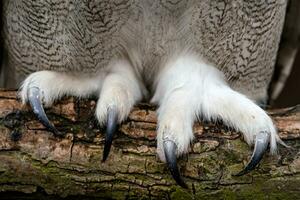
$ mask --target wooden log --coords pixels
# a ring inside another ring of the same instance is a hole
[[[94,115],[96,100],[77,100],[73,98],[65,98],[46,111],[49,118],[61,132],[67,133],[64,138],[55,137],[38,122],[28,107],[24,106],[17,100],[15,91],[5,90],[0,90],[0,197],[14,196],[25,198],[30,194],[32,198],[73,197],[89,197],[121,199],[211,199],[298,199],[300,195],[300,107],[296,106],[292,108],[273,110],[269,112],[278,128],[280,137],[292,148],[279,147],[279,152],[277,156],[266,154],[258,168],[249,174],[239,177],[233,176],[243,168],[251,156],[252,150],[242,139],[241,134],[219,123],[197,122],[194,127],[195,138],[188,155],[181,158],[179,162],[180,170],[190,189],[183,189],[177,186],[171,176],[165,164],[159,161],[156,155],[156,122],[155,107],[145,104],[141,104],[134,108],[127,121],[120,126],[113,142],[111,152],[107,161],[101,163],[104,139],[102,128],[98,128]]]

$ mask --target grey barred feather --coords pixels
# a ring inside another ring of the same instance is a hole
[[[105,69],[112,60],[125,57],[129,59],[138,75],[145,81],[146,85],[153,85],[154,79],[157,73],[166,61],[183,52],[191,52],[213,64],[224,73],[228,81],[233,88],[255,99],[266,96],[266,91],[272,75],[284,20],[287,1],[283,0],[128,0],[46,0],[42,1],[24,0],[4,0],[4,31],[6,48],[8,52],[9,68],[16,72],[16,81],[35,71],[48,70],[67,72],[93,73]]]

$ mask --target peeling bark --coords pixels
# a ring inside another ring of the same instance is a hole
[[[69,197],[83,195],[87,197],[95,197],[119,199],[153,198],[168,199],[258,199],[299,199],[300,191],[300,106],[286,109],[273,110],[269,112],[278,128],[280,137],[293,148],[280,147],[278,156],[266,155],[258,168],[249,174],[241,177],[232,176],[241,170],[250,158],[252,150],[243,141],[240,134],[220,124],[207,123],[196,123],[194,127],[195,139],[191,147],[189,155],[180,159],[179,164],[183,176],[189,187],[187,190],[177,187],[165,165],[158,160],[155,152],[156,122],[155,107],[144,104],[137,105],[131,113],[127,121],[123,123],[115,137],[109,157],[105,163],[101,163],[104,139],[103,129],[99,129],[96,121],[93,117],[96,103],[94,100],[79,101],[73,98],[69,98],[62,100],[46,111],[50,119],[60,131],[66,133],[66,137],[60,138],[55,137],[44,128],[36,119],[28,107],[21,105],[16,98],[16,91],[0,90],[0,189],[2,196],[14,194],[24,197],[29,194],[39,199],[42,193],[43,198],[53,195],[60,197]]]

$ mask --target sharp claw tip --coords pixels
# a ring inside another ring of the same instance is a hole
[[[113,138],[113,136],[117,129],[117,123],[118,117],[117,112],[114,111],[116,110],[110,110],[108,111],[107,122],[107,127],[105,135],[105,141],[104,146],[103,157],[102,162],[105,162],[108,156],[110,151]]]
[[[54,135],[61,137],[65,136],[65,134],[63,134],[63,133],[59,131],[55,128],[55,131],[53,131]]]
[[[103,155],[102,162],[105,162],[107,160],[109,152],[108,152],[104,150]]]
[[[174,175],[172,172],[172,175],[177,184],[183,188],[186,188],[187,190],[188,186],[187,185],[183,180],[179,172],[178,173],[178,174],[175,173]]]
[[[181,177],[177,164],[176,152],[176,148],[177,148],[175,143],[174,142],[170,140],[165,140],[163,146],[164,144],[164,148],[166,159],[167,164],[170,171],[173,177],[177,184],[183,188],[188,188],[187,184],[185,183]]]
[[[188,188],[187,184],[183,181],[180,183],[177,182],[179,185],[180,186],[185,189],[189,189]]]
[[[250,171],[243,170],[235,174],[232,175],[234,176],[242,176],[250,172]]]
[[[108,136],[106,132],[106,136],[104,146],[103,155],[102,162],[105,162],[107,159],[110,152],[112,141],[112,135],[110,135]]]
[[[255,144],[253,153],[250,160],[244,169],[238,173],[233,176],[241,176],[246,174],[250,172],[255,169],[255,168],[259,163],[263,157],[264,154],[268,146],[270,138],[269,139],[269,134],[265,132],[260,132],[257,136]]]

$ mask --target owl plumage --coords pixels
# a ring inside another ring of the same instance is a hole
[[[254,168],[261,158],[269,143],[273,153],[276,149],[276,141],[281,143],[272,121],[264,111],[254,103],[264,102],[267,98],[267,90],[273,71],[285,15],[287,0],[263,0],[259,1],[231,0],[96,0],[89,1],[73,0],[51,0],[45,1],[5,0],[3,17],[5,45],[7,53],[7,68],[11,73],[16,84],[23,81],[20,94],[24,103],[30,103],[44,125],[55,133],[60,134],[51,124],[44,113],[41,102],[48,106],[64,95],[74,95],[80,97],[87,97],[92,94],[99,97],[96,110],[96,116],[99,122],[107,125],[106,143],[104,152],[104,160],[107,158],[113,134],[117,124],[126,119],[132,107],[142,99],[146,99],[158,105],[158,127],[157,146],[159,158],[167,162],[173,176],[180,185],[185,186],[177,170],[176,157],[186,152],[193,137],[192,126],[197,117],[211,120],[222,119],[225,124],[242,132],[245,140],[249,144],[255,143],[254,155],[242,174]]]

